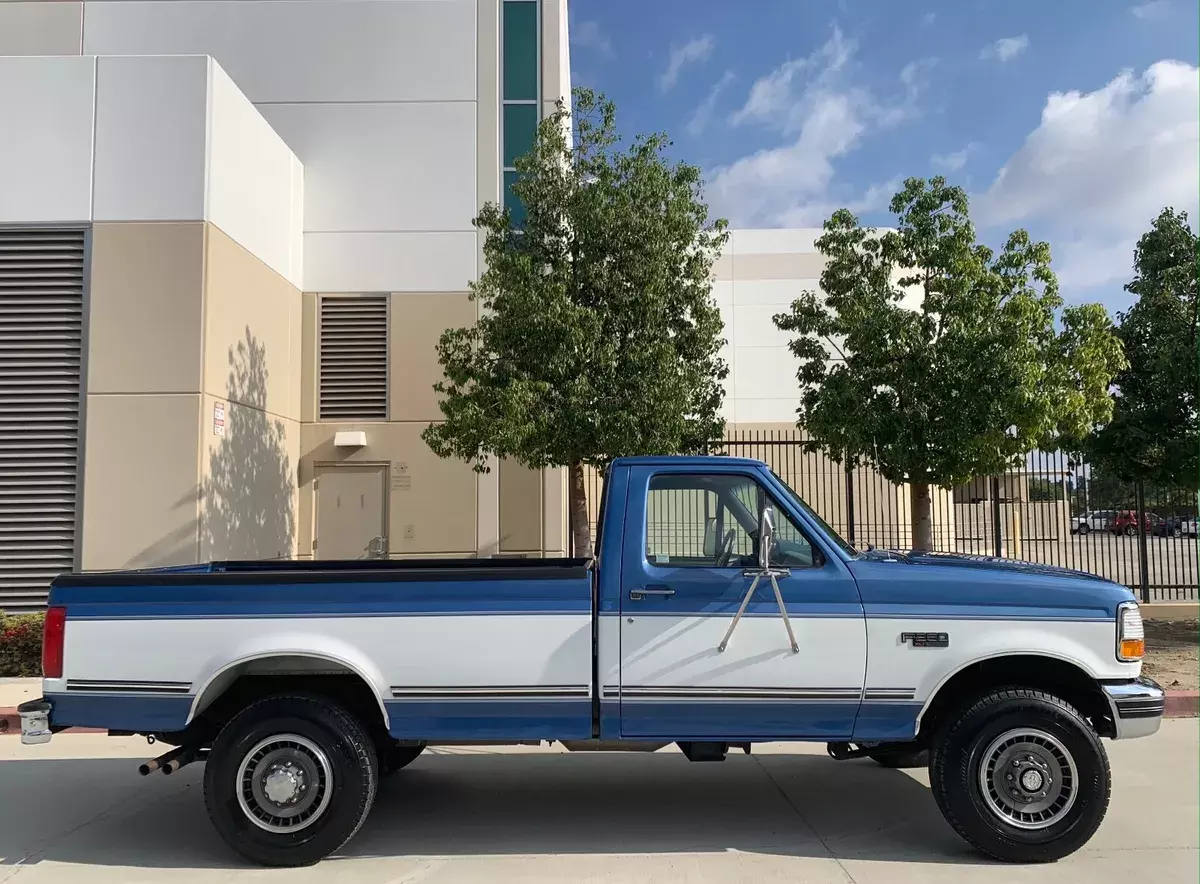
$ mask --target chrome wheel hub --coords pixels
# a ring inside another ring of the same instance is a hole
[[[1078,786],[1078,775],[1074,760],[1059,740],[1047,733],[1034,729],[1017,729],[1003,733],[992,742],[983,753],[979,775],[979,783],[984,802],[991,812],[1005,823],[1026,830],[1044,829],[1061,819],[1075,803]]]
[[[309,739],[294,734],[282,734],[262,740],[246,754],[237,771],[237,794],[240,807],[249,820],[260,828],[272,832],[290,832],[300,830],[316,822],[326,810],[332,796],[332,769],[324,752]]]

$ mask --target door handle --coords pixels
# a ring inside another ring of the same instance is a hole
[[[675,595],[675,590],[667,587],[657,586],[649,586],[638,589],[632,589],[629,594],[630,600],[641,600],[648,596],[668,597]]]

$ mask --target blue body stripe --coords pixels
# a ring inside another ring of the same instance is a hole
[[[857,702],[769,702],[705,700],[668,702],[626,699],[601,701],[601,739],[727,740],[830,739],[903,740],[912,738],[921,703],[867,702],[860,707]],[[537,740],[587,739],[592,736],[591,701],[587,700],[519,700],[385,701],[392,738],[424,740]],[[52,704],[52,722],[55,726],[101,728],[149,733],[183,730],[194,697],[186,696],[51,693],[46,696]]]
[[[58,587],[51,592],[50,605],[65,605],[70,619],[171,619],[277,617],[329,617],[564,614],[591,614],[591,578],[571,580],[397,582],[294,584],[205,585],[202,578],[195,584],[166,588],[153,586],[109,587]]]
[[[52,703],[51,723],[55,726],[99,728],[147,733],[162,733],[184,729],[194,697],[135,694],[106,694],[94,693],[48,693],[45,698]]]
[[[592,710],[590,698],[575,700],[473,700],[431,701],[406,699],[384,703],[389,715],[391,736],[398,739],[435,740],[524,740],[589,739],[592,734]]]
[[[866,702],[861,705],[854,727],[853,739],[863,741],[901,741],[914,739],[916,735],[916,720],[923,706],[920,702]]]

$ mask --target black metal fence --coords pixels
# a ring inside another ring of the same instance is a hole
[[[1006,557],[1092,572],[1130,587],[1145,601],[1200,600],[1196,477],[1165,484],[1120,482],[1085,463],[1058,452],[1033,452],[1022,465],[997,476],[981,477],[955,489],[932,489],[934,546],[937,551]],[[836,530],[854,545],[906,550],[911,545],[909,488],[888,481],[869,467],[848,470],[823,453],[805,451],[799,434],[785,430],[734,431],[713,453],[762,459]],[[594,520],[602,482],[598,475],[590,474],[588,492]]]

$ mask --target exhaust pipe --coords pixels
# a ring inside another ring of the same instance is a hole
[[[168,764],[185,752],[186,747],[177,747],[156,758],[144,763],[139,766],[138,771],[141,776],[146,776]]]
[[[181,754],[169,761],[162,768],[163,775],[169,775],[177,771],[183,767],[199,759],[207,757],[207,750],[202,750],[194,748],[189,748]]]

